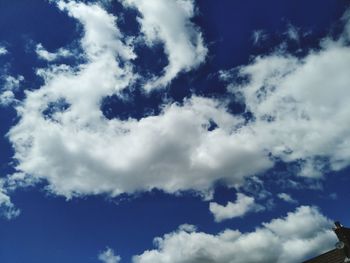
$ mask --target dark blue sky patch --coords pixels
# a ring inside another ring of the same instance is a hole
[[[139,74],[144,78],[145,82],[154,76],[155,77],[161,76],[164,73],[163,70],[168,64],[168,59],[164,52],[164,48],[163,44],[159,43],[155,43],[152,47],[148,47],[143,44],[138,44],[135,49],[135,53],[137,54],[137,58],[134,60],[135,64],[135,71]]]
[[[0,107],[0,135],[2,139],[0,141],[0,177],[4,177],[14,171],[13,167],[11,166],[12,158],[14,152],[12,148],[12,146],[8,140],[6,135],[8,132],[8,128],[16,123],[16,114],[14,109],[8,108]]]
[[[78,34],[76,21],[57,9],[54,4],[44,0],[40,0],[32,2],[24,1],[12,1],[6,0],[0,2],[1,15],[0,18],[0,40],[6,43],[9,54],[9,61],[11,65],[8,73],[12,75],[23,75],[25,79],[25,83],[26,89],[36,89],[42,85],[44,81],[36,76],[36,69],[48,65],[43,61],[38,59],[36,53],[34,52],[36,44],[41,43],[47,50],[52,51],[71,44],[76,40]]]
[[[140,26],[137,20],[137,17],[141,16],[140,15],[135,9],[131,8],[124,8],[122,4],[120,2],[116,1],[112,1],[107,7],[106,9],[109,13],[114,14],[117,18],[117,25],[120,30],[124,35],[129,36],[138,36],[140,33]]]
[[[104,98],[101,104],[101,109],[104,115],[107,119],[111,119],[116,118],[123,120],[127,120],[129,118],[133,118],[139,120],[145,116],[158,115],[160,112],[160,106],[163,102],[163,97],[162,93],[158,92],[154,92],[147,94],[139,88],[135,88],[131,90],[123,90],[120,94],[107,97]]]
[[[329,29],[343,14],[344,10],[349,3],[344,0],[331,1],[333,0],[319,1],[314,0],[306,2],[301,0],[295,1],[282,2],[277,0],[259,1],[250,0],[250,1],[239,2],[225,1],[219,4],[211,1],[198,1],[198,6],[201,14],[193,19],[203,29],[206,42],[210,44],[210,54],[214,54],[213,63],[221,69],[229,69],[244,64],[248,63],[250,56],[272,51],[271,49],[279,45],[282,41],[286,40],[285,34],[289,23],[301,29],[301,33],[311,32],[314,36],[305,43],[318,46],[319,39],[328,35]],[[261,48],[253,47],[252,35],[255,30],[263,30],[267,36],[267,40]],[[296,46],[290,46],[291,51],[298,49]]]
[[[37,188],[30,191],[18,191],[14,200],[22,210],[24,216],[11,221],[4,221],[0,226],[1,237],[0,244],[0,257],[13,262],[20,261],[32,262],[43,261],[55,254],[51,262],[75,262],[83,260],[87,262],[96,262],[96,250],[103,250],[107,245],[115,248],[119,247],[118,252],[127,262],[131,255],[142,252],[145,247],[151,247],[153,237],[171,231],[184,223],[191,223],[198,224],[203,230],[209,227],[211,219],[207,209],[207,203],[202,202],[199,198],[187,194],[177,197],[155,190],[130,201],[123,201],[116,205],[117,199],[107,200],[103,197],[91,197],[67,201],[62,198],[43,195]],[[21,253],[9,253],[14,246],[20,249]],[[167,215],[167,219],[157,216],[157,214]],[[56,207],[52,213],[47,213],[52,207]],[[184,203],[189,204],[184,207]],[[26,226],[30,224],[30,229]]]

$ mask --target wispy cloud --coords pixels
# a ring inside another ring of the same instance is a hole
[[[5,47],[0,45],[0,56],[3,55],[7,54],[8,52],[8,51]]]
[[[67,57],[72,56],[72,53],[67,49],[61,48],[59,49],[55,52],[50,52],[45,49],[42,44],[37,44],[35,51],[39,58],[50,62],[58,59]]]
[[[0,178],[0,218],[1,216],[3,217],[9,220],[10,220],[19,216],[20,212],[20,210],[15,207],[7,193],[6,189],[4,187],[4,179]]]
[[[252,37],[253,43],[254,45],[258,45],[259,44],[265,40],[266,40],[267,36],[267,34],[263,31],[265,30],[255,30],[254,32],[253,30]]]
[[[19,88],[21,84],[24,80],[24,77],[20,75],[15,77],[10,75],[6,75],[2,77],[3,81],[3,84],[0,90],[0,105],[3,106],[8,106],[17,101],[15,97],[15,93]]]
[[[280,193],[276,196],[282,200],[289,203],[298,203],[298,201],[292,198],[291,195],[290,195],[286,193]]]
[[[111,248],[107,248],[107,249],[98,255],[98,258],[101,262],[106,263],[119,263],[121,261],[121,257],[117,255],[115,255],[113,250]]]
[[[247,196],[241,193],[237,193],[237,198],[235,202],[228,202],[227,205],[223,206],[219,204],[214,202],[210,202],[209,207],[210,212],[213,214],[216,222],[220,222],[227,219],[231,219],[237,217],[242,217],[248,213],[251,212],[255,212],[264,210],[264,207],[255,203],[255,199],[252,197]]]

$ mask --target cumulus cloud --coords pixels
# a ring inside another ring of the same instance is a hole
[[[108,263],[119,263],[121,261],[121,257],[117,255],[115,255],[113,250],[111,248],[107,248],[107,249],[100,254],[99,254],[98,258],[101,262]]]
[[[298,203],[298,201],[292,198],[291,195],[290,195],[286,193],[280,193],[276,196],[282,200],[289,203]]]
[[[350,165],[350,151],[348,146],[350,139],[348,132],[349,126],[347,121],[349,114],[349,91],[348,84],[350,80],[347,70],[349,66],[350,48],[340,41],[333,41],[329,40],[321,50],[312,52],[302,59],[278,53],[256,58],[253,63],[240,69],[241,75],[249,78],[248,84],[241,86],[232,86],[232,92],[239,94],[250,112],[254,115],[255,121],[249,125],[249,129],[253,130],[256,135],[255,139],[260,141],[273,155],[287,162],[302,160],[300,164],[301,170],[299,175],[314,178],[321,176],[327,159],[331,170],[338,170]]]
[[[89,5],[82,3],[59,1],[58,7],[80,21],[84,27],[84,33],[81,44],[85,52],[87,62],[75,68],[64,65],[52,66],[46,69],[38,70],[38,74],[44,79],[46,84],[36,91],[26,91],[26,98],[23,103],[16,108],[22,120],[8,134],[16,149],[15,158],[21,161],[19,170],[38,178],[44,174],[48,175],[50,181],[65,184],[59,177],[62,172],[75,171],[79,174],[91,174],[89,168],[81,166],[74,167],[73,162],[65,166],[62,162],[64,157],[69,151],[79,159],[87,161],[89,154],[79,155],[80,146],[91,148],[87,145],[80,145],[78,137],[85,134],[85,142],[101,144],[87,137],[104,137],[102,127],[104,126],[115,134],[121,133],[119,128],[107,122],[99,108],[102,97],[117,93],[128,85],[132,77],[128,62],[134,55],[131,48],[123,43],[122,36],[115,24],[115,17],[109,14],[98,5]],[[52,152],[55,157],[50,160],[42,162],[45,158],[47,150]],[[50,129],[50,136],[46,138],[44,130],[40,131],[39,126]],[[69,172],[67,178],[71,178],[79,184],[77,179]],[[119,64],[119,59],[124,59],[123,68]],[[50,165],[52,165],[53,174],[47,173],[46,169],[51,170]],[[48,143],[47,147],[42,148],[41,143]],[[34,128],[33,133],[27,132]],[[37,167],[39,174],[34,171]],[[98,128],[102,120],[103,125]],[[69,105],[69,110],[64,108]],[[98,171],[103,173],[107,171]],[[69,141],[73,141],[72,145]]]
[[[229,219],[237,217],[242,217],[249,212],[256,211],[260,211],[264,209],[262,206],[258,205],[255,203],[255,199],[252,197],[247,196],[241,193],[237,193],[237,198],[235,202],[228,202],[226,206],[223,206],[219,204],[214,202],[210,202],[209,207],[210,212],[213,214],[216,222],[220,222],[226,219]]]
[[[252,263],[256,262],[263,263],[284,263],[301,262],[301,261],[330,249],[331,249],[336,241],[336,236],[331,230],[331,222],[321,214],[315,207],[306,206],[302,206],[297,208],[295,212],[288,213],[286,217],[272,220],[267,223],[263,223],[261,227],[257,228],[253,232],[243,233],[237,230],[228,229],[216,235],[193,231],[188,232],[180,229],[160,237],[153,239],[157,249],[144,251],[141,255],[136,256],[132,259],[134,263],[162,262],[173,263],[194,262],[237,263]]]
[[[26,92],[26,99],[16,108],[21,118],[18,124],[9,131],[9,138],[16,151],[15,158],[18,162],[17,170],[38,179],[46,180],[52,192],[69,197],[76,195],[107,193],[113,196],[126,192],[142,191],[158,188],[173,193],[181,190],[194,189],[204,192],[211,188],[213,182],[221,178],[227,178],[229,185],[239,184],[247,174],[256,173],[271,167],[271,162],[260,149],[258,145],[250,144],[247,135],[231,136],[232,132],[238,127],[243,120],[228,113],[225,105],[216,100],[194,97],[181,104],[165,105],[160,115],[144,117],[140,121],[132,119],[122,121],[117,119],[107,120],[99,108],[103,97],[118,93],[132,82],[134,76],[130,62],[135,56],[131,47],[124,42],[124,37],[115,24],[116,18],[97,5],[59,1],[58,7],[80,22],[84,28],[81,44],[88,62],[75,68],[64,65],[55,65],[48,68],[38,70],[38,74],[45,80],[45,85],[39,89]],[[213,121],[219,127],[212,131],[208,129]],[[119,60],[123,61],[123,67],[118,64]],[[235,161],[229,157],[235,156]]]
[[[40,58],[47,61],[53,61],[57,59],[71,56],[73,54],[67,49],[61,48],[59,49],[55,52],[50,52],[45,49],[42,45],[43,44],[37,44],[36,49],[35,51],[39,58]]]
[[[82,118],[75,118],[74,122],[67,118],[72,113],[73,109],[69,109],[52,113],[51,120],[41,115],[28,114],[24,109],[25,116],[18,125],[10,131],[10,139],[16,144],[16,158],[21,161],[17,168],[37,178],[48,179],[52,191],[69,197],[73,194],[94,194],[106,192],[115,195],[125,192],[158,188],[170,192],[189,189],[204,191],[210,188],[213,182],[221,178],[226,178],[231,185],[240,183],[246,175],[254,173],[270,167],[271,163],[259,149],[256,145],[245,143],[246,136],[238,137],[230,136],[231,126],[234,120],[218,103],[208,99],[198,98],[193,98],[182,105],[172,104],[165,108],[159,116],[145,117],[139,121],[135,120],[122,121],[114,120],[109,121],[101,117],[85,127]],[[212,131],[208,131],[211,119],[221,127]],[[22,147],[23,140],[28,142],[28,147]],[[56,105],[59,110],[61,105]]]
[[[2,179],[0,179],[0,216],[1,216],[9,220],[14,218],[18,216],[20,214],[20,210],[15,207],[7,193],[6,189],[4,187],[4,180]]]
[[[237,95],[253,116],[249,124],[240,130],[244,133],[255,133],[254,140],[263,146],[275,158],[288,162],[298,162],[300,168],[298,175],[311,178],[321,178],[326,171],[337,171],[346,167],[350,164],[350,150],[349,146],[350,139],[348,131],[350,127],[348,122],[349,110],[349,101],[350,90],[348,86],[350,79],[348,72],[350,53],[347,30],[349,24],[348,19],[343,34],[337,39],[327,38],[321,41],[319,50],[311,50],[304,58],[299,58],[285,52],[278,51],[271,54],[256,57],[250,64],[237,69],[240,76],[246,80],[243,84],[231,84],[229,90]],[[229,79],[230,70],[225,74],[225,80]]]
[[[194,25],[191,19],[195,14],[194,0],[176,0],[172,1],[164,0],[151,0],[147,1],[139,0],[124,0],[124,5],[134,7],[143,15],[138,19],[147,44],[151,46],[160,41],[164,44],[165,52],[168,58],[169,64],[164,70],[164,74],[159,77],[154,77],[151,81],[146,83],[145,89],[148,90],[165,86],[182,71],[185,72],[195,68],[204,61],[207,53],[207,49],[204,44],[202,35],[199,28]]]
[[[246,177],[262,173],[273,166],[275,160],[300,163],[300,176],[319,178],[325,169],[338,170],[350,165],[349,109],[349,74],[350,48],[346,45],[345,34],[341,39],[324,41],[321,50],[311,52],[303,58],[277,53],[257,57],[249,65],[240,67],[239,74],[248,79],[243,85],[233,84],[228,89],[240,97],[253,117],[247,121],[241,116],[231,114],[226,104],[216,99],[193,96],[180,103],[165,103],[159,115],[125,120],[105,118],[100,108],[101,102],[106,96],[117,95],[132,84],[135,79],[132,62],[136,57],[132,46],[116,25],[116,16],[108,13],[99,5],[70,1],[58,1],[58,7],[79,22],[84,30],[80,42],[86,62],[75,67],[66,65],[51,65],[47,68],[37,70],[45,83],[42,87],[26,92],[26,98],[16,107],[20,120],[7,134],[14,148],[17,173],[48,182],[48,189],[54,193],[69,197],[90,194],[106,193],[113,196],[158,188],[170,193],[192,189],[205,193],[211,190],[215,182],[222,179],[230,188],[241,185]],[[159,38],[168,48],[169,64],[161,81],[168,81],[181,70],[192,68],[199,60],[191,59],[191,65],[181,58],[204,58],[199,50],[205,49],[199,30],[188,20],[194,15],[193,1],[147,1],[127,0],[125,4],[136,7],[142,15],[140,22],[146,38],[151,42]],[[170,49],[170,40],[181,30],[175,47]],[[189,48],[191,55],[181,53],[182,48]],[[164,17],[173,22],[162,22]]]

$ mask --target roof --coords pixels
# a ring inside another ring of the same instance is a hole
[[[339,263],[350,262],[350,228],[343,227],[339,222],[335,222],[335,226],[333,229],[339,240],[340,241],[336,244],[336,248],[325,253],[308,260],[303,262],[304,263]]]
[[[333,249],[333,250],[327,252],[323,254],[309,260],[302,262],[305,263],[343,263],[345,260],[345,253],[341,250],[337,249]]]

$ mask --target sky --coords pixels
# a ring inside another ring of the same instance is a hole
[[[221,1],[201,0],[0,0],[0,262],[13,263],[30,262],[103,263],[245,263],[249,262],[284,263],[300,262],[334,248],[336,237],[332,230],[333,221],[338,220],[345,226],[350,226],[349,202],[350,142],[350,8],[347,0],[273,0]]]

